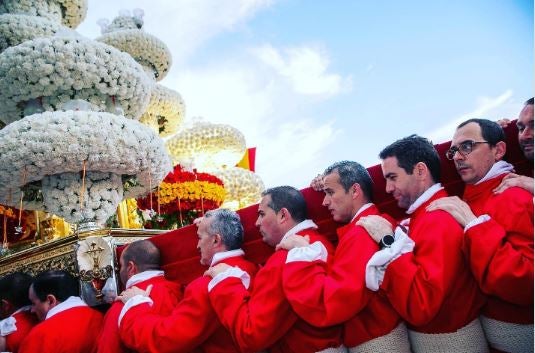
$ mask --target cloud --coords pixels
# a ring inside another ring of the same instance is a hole
[[[77,30],[90,38],[94,38],[100,35],[100,30],[96,23],[98,19],[103,18],[111,20],[118,15],[119,11],[123,9],[132,10],[139,7],[145,11],[144,28],[147,32],[156,36],[166,44],[173,54],[173,60],[177,63],[184,62],[200,47],[210,39],[226,31],[232,30],[245,23],[259,12],[268,8],[274,4],[276,0],[139,0],[117,0],[111,1],[89,0],[87,17]]]
[[[325,52],[319,50],[308,46],[301,46],[291,47],[280,50],[270,45],[265,45],[252,50],[253,54],[257,56],[259,60],[272,69],[279,75],[287,79],[290,84],[297,93],[308,95],[319,95],[332,96],[337,94],[351,86],[351,77],[344,78],[337,74],[328,73],[329,59]]]
[[[464,121],[471,118],[484,118],[497,120],[504,117],[515,119],[518,112],[518,105],[511,101],[513,94],[512,90],[509,89],[497,97],[477,97],[475,104],[475,109],[468,113],[461,114],[460,116],[452,118],[450,122],[424,135],[430,139],[435,143],[451,140],[457,126]]]

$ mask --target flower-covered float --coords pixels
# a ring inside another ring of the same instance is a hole
[[[0,131],[0,204],[16,205],[22,200],[25,209],[40,209],[57,214],[71,223],[101,224],[114,212],[119,202],[125,197],[136,197],[148,192],[151,185],[157,186],[171,168],[170,160],[158,135],[146,126],[136,121],[147,108],[153,83],[140,65],[127,54],[105,44],[70,35],[61,35],[48,38],[37,38],[7,49],[0,54],[0,118],[7,126]]]

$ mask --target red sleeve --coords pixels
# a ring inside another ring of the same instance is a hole
[[[484,292],[498,297],[513,304],[526,305],[533,304],[534,297],[533,282],[534,275],[533,246],[533,208],[532,195],[524,192],[517,192],[513,197],[499,198],[499,204],[490,206],[490,220],[469,228],[466,234],[466,248],[469,256],[472,271],[479,285]],[[509,195],[514,195],[511,191]]]
[[[56,340],[46,340],[46,331],[42,332],[41,327],[46,322],[42,322],[34,328],[26,338],[22,342],[19,349],[19,353],[24,353],[47,352],[52,352],[56,349],[52,347]]]
[[[21,312],[17,314],[16,313],[15,317],[17,321],[16,324],[17,330],[10,334],[5,337],[5,342],[6,344],[5,351],[14,352],[18,352],[19,347],[22,341],[28,334],[31,330],[38,322],[37,318],[29,312]]]
[[[120,337],[126,345],[139,351],[160,353],[171,352],[175,353],[182,352],[189,352],[206,340],[215,330],[220,323],[210,305],[207,290],[208,277],[201,277],[190,284],[186,289],[183,300],[178,304],[169,316],[163,316],[152,314],[149,305],[145,304],[136,306],[126,312],[120,326]]]
[[[369,301],[371,293],[365,286],[365,272],[366,264],[374,253],[378,250],[378,246],[362,227],[355,226],[341,238],[335,253],[331,268],[327,272],[327,264],[322,261],[308,262],[302,261],[289,263],[284,266],[283,279],[285,293],[295,312],[306,321],[313,325],[324,327],[340,323],[348,320],[362,310]]]
[[[230,332],[234,340],[243,352],[254,352],[263,350],[278,341],[293,325],[298,320],[285,297],[282,286],[282,268],[288,251],[279,250],[272,255],[266,264],[256,275],[252,292],[250,296],[248,291],[244,287],[240,279],[236,278],[227,278],[215,286],[209,294],[212,305],[222,323]]]
[[[402,255],[388,265],[381,288],[385,291],[388,298],[392,305],[404,320],[415,326],[421,326],[426,324],[436,316],[456,280],[457,272],[462,270],[460,266],[461,249],[463,230],[459,225],[450,215],[443,211],[433,211],[426,214],[410,231],[410,235],[414,240],[416,244],[413,251]]]
[[[118,318],[121,310],[123,306],[121,302],[115,302],[108,310],[104,318],[103,324],[97,346],[97,353],[115,353],[122,352],[125,348],[121,341],[119,334],[118,323]]]

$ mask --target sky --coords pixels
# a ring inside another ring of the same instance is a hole
[[[308,186],[310,180],[332,163],[341,160],[353,160],[369,167],[380,162],[377,156],[381,149],[395,140],[416,133],[438,143],[450,140],[457,124],[469,118],[516,118],[525,100],[533,96],[534,36],[533,0],[416,1],[314,0],[91,0],[85,21],[76,30],[83,35],[94,39],[100,35],[99,18],[111,20],[122,10],[144,9],[144,30],[162,40],[170,48],[174,62],[168,75],[159,83],[180,93],[186,104],[186,118],[201,117],[208,121],[233,125],[243,133],[248,147],[256,147],[256,171],[267,186],[290,185],[300,188]]]

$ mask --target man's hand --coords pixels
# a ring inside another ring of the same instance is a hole
[[[152,283],[151,285],[147,286],[147,290],[143,290],[135,286],[134,286],[123,291],[120,295],[115,298],[116,301],[121,301],[125,304],[128,300],[137,295],[148,297],[150,296],[150,293],[153,287]]]
[[[503,129],[505,128],[510,124],[511,120],[506,118],[502,118],[495,122],[502,127]]]
[[[452,215],[463,228],[470,222],[477,218],[472,211],[467,203],[462,200],[456,196],[441,198],[432,202],[426,209],[428,211],[438,210],[442,210],[447,212]]]
[[[355,224],[362,226],[369,234],[372,239],[373,238],[378,244],[383,237],[388,234],[393,234],[393,228],[391,223],[384,218],[380,216],[376,215],[371,215],[362,218]]]
[[[296,247],[305,247],[309,245],[310,243],[310,237],[307,235],[303,236],[295,235],[291,235],[286,238],[278,244],[277,244],[275,249],[278,250],[283,249],[290,250]]]
[[[220,263],[210,268],[204,272],[204,275],[209,276],[213,278],[219,274],[232,267],[230,265],[222,263]]]
[[[520,175],[514,173],[510,173],[505,176],[502,180],[501,184],[496,188],[492,191],[496,194],[498,194],[511,187],[517,186],[526,190],[532,194],[534,193],[534,179],[529,177]]]
[[[324,187],[323,180],[323,174],[319,174],[311,181],[310,186],[311,187],[316,191],[318,191],[322,192]]]

